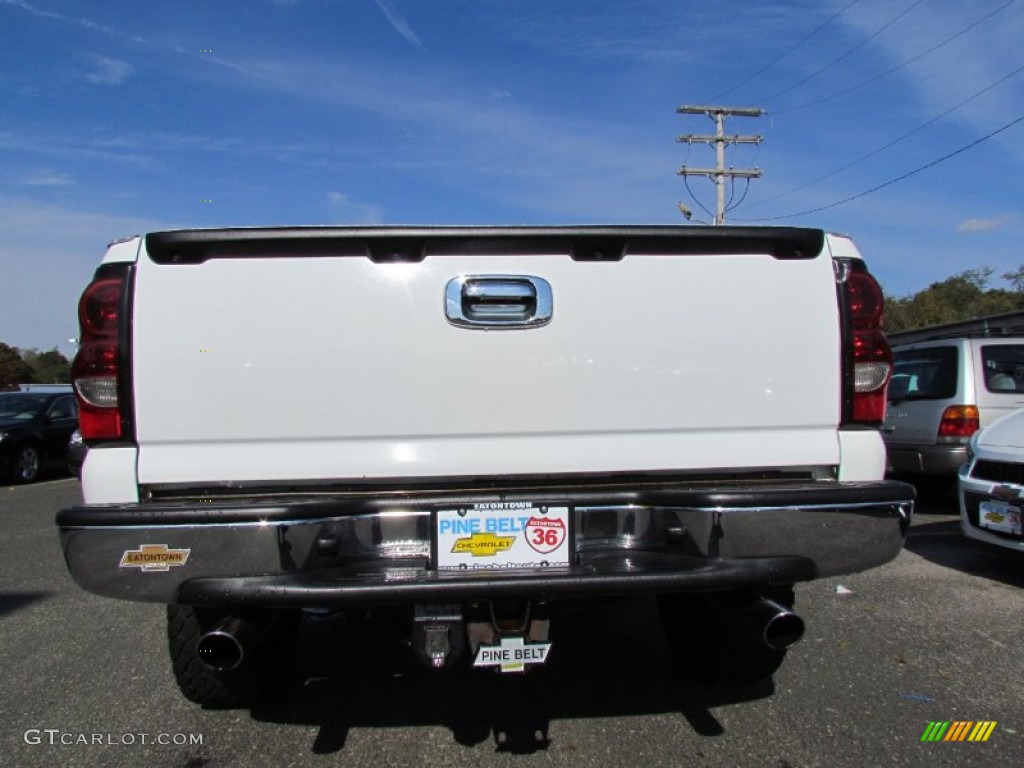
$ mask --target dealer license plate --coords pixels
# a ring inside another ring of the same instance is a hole
[[[1022,507],[1005,502],[993,500],[981,502],[979,509],[979,523],[980,527],[990,530],[1017,535],[1022,535]]]
[[[438,570],[535,570],[570,566],[572,542],[570,527],[570,507],[539,504],[528,502],[477,503],[466,507],[435,510],[434,525],[436,546],[434,561]]]

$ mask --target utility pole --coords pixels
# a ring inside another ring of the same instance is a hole
[[[725,221],[725,178],[760,178],[763,172],[759,169],[737,169],[725,167],[725,144],[760,144],[763,140],[763,136],[726,136],[724,130],[725,117],[730,116],[758,117],[764,114],[764,110],[756,108],[732,108],[720,106],[693,106],[685,105],[677,108],[677,113],[688,114],[705,114],[716,123],[716,135],[696,135],[690,134],[678,137],[677,141],[691,144],[695,142],[704,142],[715,145],[717,164],[716,168],[690,168],[684,165],[678,173],[683,176],[696,175],[706,176],[713,179],[717,188],[717,204],[714,225],[723,225]]]

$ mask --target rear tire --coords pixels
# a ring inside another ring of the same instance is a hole
[[[197,648],[200,638],[221,624],[230,614],[223,609],[173,604],[167,606],[169,648],[174,676],[181,692],[189,700],[206,707],[217,708],[233,708],[249,706],[263,688],[280,681],[296,637],[299,617],[297,613],[288,612],[264,617],[272,623],[264,636],[244,657],[239,667],[226,671],[212,670],[200,661]]]
[[[721,608],[722,595],[684,594],[661,594],[657,600],[666,637],[680,671],[688,678],[701,682],[732,685],[748,683],[768,678],[778,669],[785,657],[786,651],[769,648],[758,634],[727,609]],[[793,587],[777,587],[763,590],[761,594],[789,609],[794,605]]]

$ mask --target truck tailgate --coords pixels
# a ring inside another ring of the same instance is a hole
[[[840,408],[840,332],[832,261],[828,253],[782,259],[757,246],[702,250],[682,237],[674,254],[664,239],[629,238],[628,254],[607,260],[581,259],[568,232],[499,248],[482,236],[478,253],[457,237],[433,241],[415,259],[379,260],[310,238],[290,244],[273,240],[237,243],[220,255],[212,246],[199,258],[152,258],[144,244],[135,271],[132,367],[140,484],[477,476],[832,465],[840,461],[836,432]],[[552,317],[544,326],[488,330],[460,327],[446,318],[446,285],[465,275],[528,276],[550,284]]]

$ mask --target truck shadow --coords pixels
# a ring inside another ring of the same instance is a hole
[[[0,594],[0,619],[4,618],[10,614],[27,607],[41,600],[47,599],[56,593],[49,591],[36,591],[14,592],[2,591]]]
[[[625,601],[601,612],[556,616],[552,623],[552,651],[547,665],[522,675],[500,675],[491,670],[473,669],[465,658],[451,669],[435,672],[419,666],[394,630],[385,623],[339,616],[303,622],[290,678],[280,691],[264,697],[250,713],[259,722],[311,725],[320,729],[310,751],[320,754],[342,751],[352,729],[441,725],[449,729],[455,742],[470,747],[490,741],[496,751],[522,755],[544,750],[553,744],[552,722],[580,718],[618,718],[642,715],[679,713],[696,733],[706,736],[722,735],[724,728],[711,712],[711,708],[769,697],[775,690],[771,679],[742,687],[705,686],[687,681],[675,673],[652,599]],[[574,750],[573,744],[559,744],[560,749]]]
[[[916,491],[916,497],[915,514],[920,516],[941,515],[955,515],[959,512],[956,479],[944,478],[932,478],[908,476],[895,476],[894,479],[912,484]]]
[[[912,526],[905,544],[905,548],[931,562],[972,575],[1004,583],[1011,586],[1024,587],[1024,571],[1020,568],[1021,553],[985,544],[962,535],[959,519],[936,522],[919,523]]]

